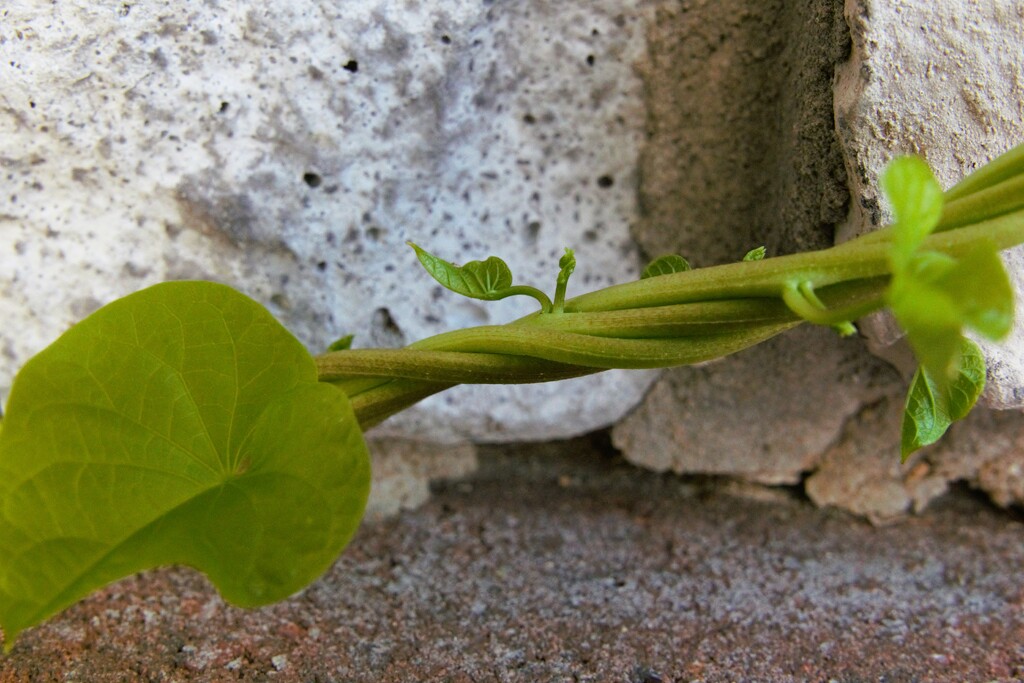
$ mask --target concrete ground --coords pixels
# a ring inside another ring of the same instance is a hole
[[[946,496],[921,515],[881,528],[830,510],[816,509],[792,491],[738,488],[728,483],[651,474],[622,464],[601,435],[558,444],[484,448],[481,469],[470,481],[441,484],[426,507],[364,528],[329,574],[286,603],[251,612],[226,606],[200,575],[185,569],[161,569],[115,584],[48,623],[24,634],[11,654],[0,659],[0,681],[366,681],[534,682],[569,681],[644,683],[691,681],[1024,681],[1024,516],[995,509],[965,490]]]

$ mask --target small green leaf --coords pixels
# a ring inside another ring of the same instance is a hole
[[[766,247],[761,246],[747,252],[742,259],[744,262],[751,261],[759,261],[764,259],[766,255]]]
[[[574,271],[576,266],[576,261],[573,249],[565,248],[565,254],[559,259],[559,265],[560,271],[556,282],[560,285],[566,284]]]
[[[893,268],[892,284],[887,294],[887,301],[901,325],[928,379],[944,391],[952,380],[957,366],[962,334],[965,326],[988,338],[999,339],[1009,334],[1014,313],[1013,292],[995,245],[981,243],[965,256],[956,259],[946,254],[919,251],[920,246],[939,221],[943,208],[941,189],[925,163],[920,159],[905,157],[893,161],[883,175],[883,186],[893,207],[896,219],[890,255]]]
[[[891,204],[895,218],[892,253],[894,264],[897,268],[906,263],[914,252],[937,225],[943,209],[943,196],[941,187],[926,163],[920,158],[908,156],[895,159],[888,165],[881,179],[882,186]]]
[[[643,269],[640,279],[644,279],[681,272],[690,271],[691,267],[688,261],[680,255],[672,254],[662,256],[656,259]]]
[[[316,364],[300,343],[259,304],[221,284],[171,281],[108,304],[78,324],[27,363],[15,379],[0,440],[0,616],[8,650],[19,633],[110,582],[147,568],[182,563],[204,571],[229,602],[254,607],[281,599],[303,588],[327,569],[354,533],[363,510],[369,487],[368,453],[347,397],[335,387],[317,381]]]
[[[350,349],[354,340],[354,334],[348,334],[339,338],[330,344],[327,349],[328,352],[342,351]]]
[[[572,249],[566,248],[565,253],[561,258],[559,262],[560,271],[557,278],[555,295],[551,311],[554,313],[562,313],[564,309],[564,304],[568,281],[574,271],[576,264],[574,253]]]
[[[487,300],[497,300],[516,295],[524,295],[532,297],[540,304],[542,311],[548,312],[552,311],[552,303],[545,293],[531,286],[512,286],[513,275],[506,263],[498,257],[492,256],[483,261],[471,261],[462,266],[458,266],[433,255],[411,242],[407,242],[415,251],[420,262],[430,275],[447,289],[471,298]]]
[[[937,382],[925,368],[919,368],[914,377],[906,401],[902,427],[901,446],[902,461],[906,461],[911,453],[940,439],[952,423],[965,417],[976,403],[984,388],[986,371],[984,358],[978,346],[966,338],[961,340],[958,369],[954,377],[945,384]]]
[[[512,287],[513,277],[509,268],[503,260],[494,256],[489,257],[484,261],[470,261],[460,267],[431,254],[412,242],[407,242],[415,251],[419,261],[431,276],[446,288],[459,294],[472,298],[487,300],[501,299],[504,291]]]

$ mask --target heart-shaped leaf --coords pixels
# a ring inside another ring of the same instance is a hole
[[[497,299],[512,286],[513,276],[507,264],[500,258],[492,256],[483,261],[470,261],[460,267],[428,252],[412,242],[407,242],[415,251],[418,259],[428,273],[446,288],[468,297],[487,300]]]
[[[958,352],[959,358],[956,375],[947,381],[937,382],[925,367],[919,367],[913,379],[906,401],[902,426],[901,450],[903,462],[914,451],[939,440],[952,423],[965,417],[975,405],[985,386],[986,372],[984,357],[980,349],[970,340],[962,338]]]
[[[299,342],[256,302],[223,285],[200,282],[175,282],[157,285],[110,304],[82,321],[26,364],[13,385],[0,438],[0,616],[8,650],[19,633],[111,581],[154,566],[185,563],[206,573],[228,601],[246,607],[278,601],[301,589],[327,569],[356,530],[369,490],[369,465],[365,444],[345,394],[317,380],[315,363]]]

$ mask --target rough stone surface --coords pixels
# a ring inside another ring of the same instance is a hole
[[[20,365],[72,323],[107,301],[160,280],[198,278],[228,282],[261,301],[314,351],[345,333],[357,333],[357,345],[396,345],[455,327],[507,320],[532,308],[520,300],[485,305],[441,290],[419,269],[404,240],[414,239],[452,260],[463,261],[500,251],[521,281],[552,289],[563,245],[576,247],[579,267],[570,289],[576,292],[635,277],[638,263],[627,229],[637,216],[635,164],[643,134],[642,84],[631,66],[643,52],[650,4],[617,0],[495,3],[460,0],[427,3],[345,2],[234,3],[229,6],[189,3],[47,3],[13,0],[0,7],[0,317],[0,401]],[[470,388],[427,402],[391,430],[427,438],[542,438],[582,431],[611,422],[639,400],[652,375],[610,372],[565,387]]]
[[[835,65],[847,57],[850,37],[839,4],[833,0],[805,2],[724,0],[717,2],[683,2],[661,6],[648,35],[647,59],[640,66],[645,82],[648,142],[640,158],[640,196],[642,215],[633,232],[642,248],[654,257],[666,252],[682,253],[699,266],[738,260],[751,248],[766,244],[770,255],[830,246],[833,225],[844,218],[849,197],[840,149],[833,125],[832,82]]]
[[[372,460],[372,485],[365,516],[368,521],[375,521],[394,516],[402,511],[416,509],[430,498],[430,486],[433,481],[444,479],[458,479],[472,474],[477,468],[476,448],[471,444],[439,445],[404,439],[388,438],[370,438],[368,444]]]
[[[841,339],[832,330],[805,326],[711,365],[675,369],[658,382],[642,406],[613,428],[614,440],[629,461],[660,471],[730,475],[764,483],[794,484],[817,465],[823,453],[838,439],[846,420],[866,402],[875,401],[900,380],[891,368],[868,354],[857,339]],[[899,429],[883,434],[885,452],[898,458]]]
[[[836,65],[848,57],[849,36],[840,5],[834,2],[791,3],[730,1],[719,3],[687,3],[661,8],[648,40],[648,58],[643,68],[647,89],[649,142],[640,159],[642,217],[633,234],[648,253],[681,252],[699,265],[736,260],[752,247],[764,243],[772,254],[829,246],[834,225],[846,216],[849,197],[841,153],[833,122],[832,83]],[[721,363],[701,368],[683,368],[666,373],[639,409],[615,429],[615,441],[631,461],[661,470],[730,474],[765,482],[797,482],[837,436],[845,418],[857,410],[861,401],[875,395],[869,375],[885,372],[828,331],[800,330]],[[853,373],[853,387],[839,387]]]
[[[265,8],[237,4],[226,10],[186,3],[94,5],[13,0],[0,9],[0,99],[0,402],[17,368],[67,326],[105,302],[158,280],[200,277],[227,282],[261,300],[314,351],[342,333],[356,332],[359,345],[394,346],[450,328],[506,320],[530,308],[523,301],[482,304],[445,292],[421,273],[402,241],[413,238],[458,262],[498,251],[520,279],[550,288],[562,245],[576,246],[581,266],[571,285],[579,291],[636,276],[637,253],[684,252],[697,266],[732,260],[761,243],[773,254],[825,246],[846,216],[840,239],[886,221],[875,190],[881,165],[898,152],[922,152],[947,184],[1024,136],[1024,86],[1017,57],[1024,40],[1024,0],[981,2],[966,15],[956,3],[877,3],[839,0],[678,2],[656,0],[480,3],[458,0],[430,3],[345,2],[328,8],[309,0]],[[716,366],[669,372],[614,436],[631,461],[660,470],[727,474],[770,484],[807,480],[811,498],[880,519],[924,505],[956,479],[966,479],[1006,506],[1024,500],[1018,415],[979,418],[906,467],[894,463],[896,420],[873,403],[898,404],[895,375],[828,330],[802,330]],[[542,439],[587,431],[612,422],[640,401],[652,373],[610,373],[545,387],[459,387],[388,422],[379,433],[438,441]],[[470,448],[443,464],[442,447],[389,445],[378,463],[376,515],[418,504],[431,477],[471,470]],[[990,349],[989,404],[1002,407],[1023,405],[1024,326],[1005,347]],[[906,356],[882,317],[861,325],[890,361]],[[1007,258],[1018,277],[1024,270],[1013,253]]]
[[[781,8],[775,3],[695,3],[660,9],[643,72],[648,81],[648,129],[651,140],[641,157],[641,219],[633,233],[649,252],[681,251],[700,263],[730,260],[760,241],[776,252],[824,246],[839,223],[841,240],[887,220],[875,190],[879,171],[893,155],[904,152],[924,153],[947,185],[1024,137],[1024,86],[1017,58],[1024,40],[1024,3],[985,2],[967,17],[957,3],[850,3],[827,3]],[[630,461],[659,470],[725,474],[768,483],[796,483],[809,474],[808,493],[817,503],[840,506],[880,520],[921,508],[958,478],[972,482],[1003,505],[1020,501],[1022,458],[1006,447],[997,456],[957,438],[902,467],[895,455],[903,388],[898,378],[827,332],[798,332],[707,368],[684,368],[666,373],[641,406],[614,429],[614,439]],[[1001,408],[1020,404],[1019,355],[1024,343],[1021,326],[1005,346],[985,348],[991,361],[987,403]],[[909,375],[914,361],[887,317],[873,316],[860,324],[875,351]],[[1019,416],[984,423],[1003,432],[990,443],[1012,440]],[[867,374],[849,383],[851,362]],[[1011,270],[1024,272],[1013,253],[1006,258]],[[855,201],[848,207],[846,163]],[[885,396],[886,411],[874,404]]]
[[[853,35],[852,58],[837,71],[835,102],[837,130],[840,134],[854,197],[849,221],[839,232],[842,240],[885,224],[890,218],[877,190],[879,174],[891,157],[912,152],[925,157],[945,187],[1024,139],[1024,78],[1020,66],[1021,47],[1024,43],[1024,3],[1020,0],[986,0],[972,4],[968,12],[959,2],[877,2],[873,0],[846,0],[846,13]],[[1006,344],[983,343],[989,362],[989,379],[984,398],[993,408],[1024,407],[1024,304],[1018,303],[1018,326]],[[862,325],[887,358],[904,354],[883,350],[898,341],[900,332],[888,317],[877,317]],[[1005,258],[1018,290],[1024,289],[1024,252],[1019,248],[1006,253]]]
[[[918,454],[906,463],[901,464],[896,447],[902,414],[902,404],[897,396],[867,406],[850,420],[837,443],[826,451],[825,456],[805,484],[807,494],[816,504],[837,506],[880,522],[904,515],[912,509],[922,510],[931,500],[947,491],[949,481],[928,460],[923,454]]]
[[[1024,414],[1018,411],[1001,411],[979,408],[963,421],[954,425],[942,441],[915,454],[902,466],[894,451],[894,435],[899,434],[904,396],[897,385],[894,391],[877,402],[867,405],[849,420],[836,444],[828,449],[815,471],[806,481],[806,492],[816,504],[837,506],[880,522],[924,509],[931,501],[947,492],[951,482],[961,481],[984,492],[998,505],[1006,507],[1024,504]]]
[[[876,190],[878,175],[892,157],[906,152],[924,155],[945,187],[1024,138],[1024,84],[1019,65],[1020,45],[1024,44],[1024,2],[980,2],[966,15],[957,3],[883,3],[849,0],[846,11],[853,34],[852,58],[837,71],[836,118],[855,198],[849,222],[839,231],[841,240],[883,225],[890,217]],[[886,456],[876,435],[899,428],[899,400],[894,394],[885,410],[870,406],[850,424],[845,437],[825,457],[819,470],[807,480],[807,493],[819,504],[835,504],[879,519],[922,506],[945,489],[949,481],[964,480],[981,489],[1001,506],[1024,502],[1024,457],[1021,445],[1024,416],[1014,410],[1002,414],[978,410],[941,442],[902,467]],[[993,408],[1024,406],[1024,325],[1024,303],[1018,298],[1018,325],[1008,342],[998,345],[982,342],[989,360],[989,376],[984,399]],[[913,363],[890,317],[878,315],[860,323],[877,352],[908,371]],[[1024,283],[1024,253],[1017,249],[1003,256],[1019,291]]]
[[[643,683],[774,681],[781,683],[832,681],[1011,681],[1024,679],[1024,598],[1018,570],[1024,559],[1021,517],[995,511],[961,492],[920,515],[882,528],[778,494],[771,503],[723,494],[714,483],[641,472],[599,454],[584,440],[560,446],[483,452],[481,472],[470,481],[441,487],[436,498],[420,511],[364,528],[332,570],[305,592],[275,606],[250,612],[226,606],[196,573],[182,569],[158,570],[112,585],[44,626],[25,633],[10,655],[0,658],[0,681],[275,681],[402,682],[415,681],[559,683],[563,681]]]

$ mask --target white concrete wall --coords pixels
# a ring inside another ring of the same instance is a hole
[[[642,84],[632,65],[642,57],[647,21],[643,2],[595,1],[493,3],[463,0],[423,3],[369,1],[207,4],[13,1],[0,10],[0,162],[6,177],[0,201],[0,401],[19,366],[71,324],[103,303],[160,280],[190,278],[224,281],[263,302],[314,352],[345,333],[355,333],[357,346],[398,345],[454,328],[506,321],[532,309],[523,299],[487,304],[444,292],[420,269],[406,239],[457,262],[498,254],[509,262],[518,280],[552,291],[563,246],[575,247],[579,264],[570,293],[636,277],[639,257],[627,231],[637,215],[635,162],[643,136]],[[436,440],[552,438],[579,433],[613,422],[639,401],[653,374],[613,372],[556,386],[460,388],[409,411],[382,430]]]
[[[262,302],[315,352],[344,332],[357,334],[357,346],[398,345],[453,328],[508,320],[531,309],[523,300],[486,304],[442,291],[417,267],[407,239],[458,262],[498,253],[510,263],[518,281],[551,289],[564,245],[576,248],[579,266],[569,294],[635,278],[643,251],[679,249],[701,266],[766,243],[774,253],[826,244],[839,225],[841,239],[886,220],[875,186],[880,168],[899,152],[922,153],[947,184],[1024,138],[1024,0],[959,3],[816,0],[803,6],[777,0],[694,3],[667,0],[163,3],[10,0],[0,9],[0,402],[6,398],[15,371],[63,329],[109,300],[161,280],[194,277],[230,283]],[[1016,444],[1017,423],[1012,415],[980,418],[953,435],[952,446],[926,453],[905,468],[894,463],[898,435],[877,442],[863,438],[891,418],[876,415],[879,404],[897,415],[902,386],[896,372],[867,355],[859,342],[809,329],[717,366],[668,373],[644,402],[653,372],[616,372],[544,387],[462,387],[427,401],[381,427],[379,434],[434,441],[547,439],[572,435],[620,421],[614,439],[634,463],[681,472],[714,472],[770,483],[795,482],[813,471],[811,495],[872,516],[895,514],[933,498],[951,479],[970,479],[1003,503],[1021,501],[1012,473],[1024,468],[1011,446],[964,454],[987,428]],[[986,398],[993,406],[1024,404],[1024,338],[1019,330],[1006,347],[987,347],[993,372]],[[400,464],[443,452],[429,445],[398,461],[394,471],[415,470],[416,498],[433,474]],[[852,487],[846,462],[854,451],[871,486]],[[876,323],[864,325],[884,348],[896,338]],[[471,456],[430,472],[463,472]],[[744,390],[753,369],[761,371],[759,390]],[[1009,261],[1018,280],[1024,274],[1018,255]]]

